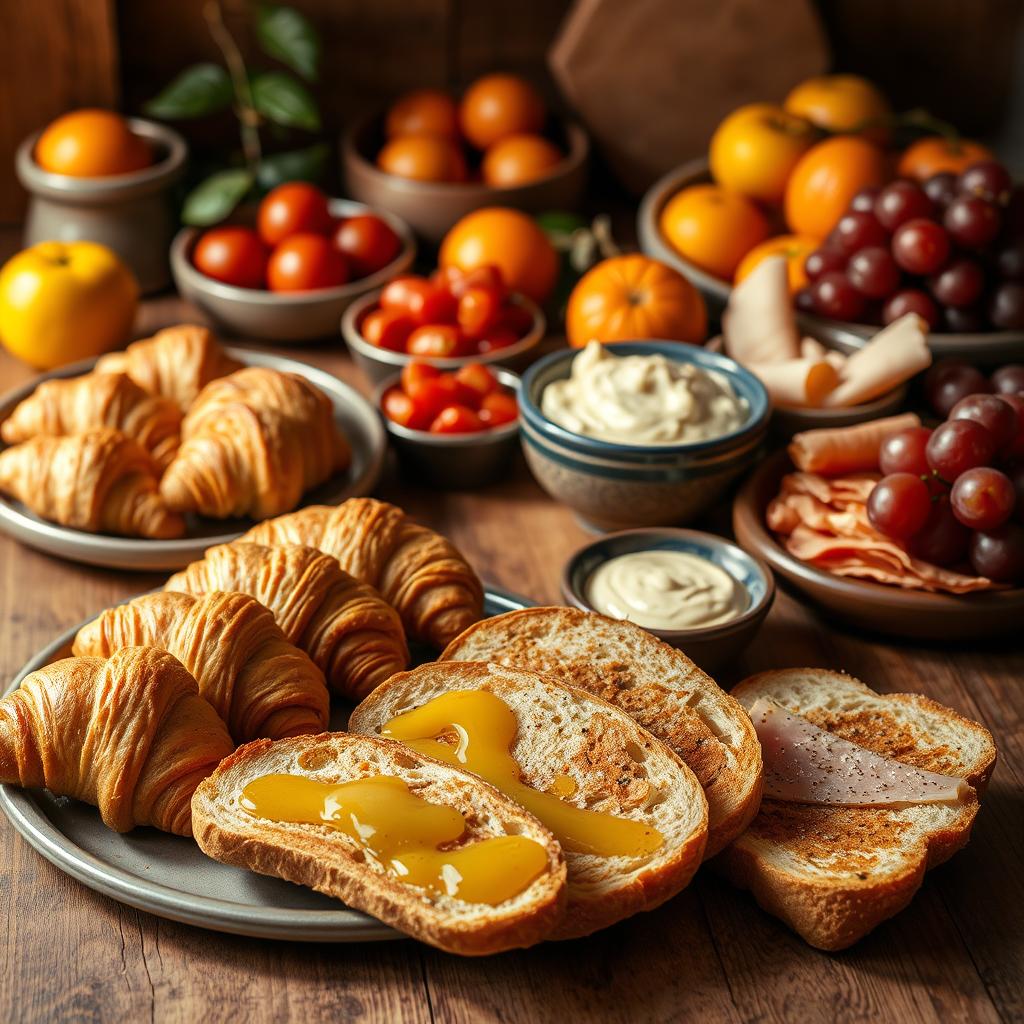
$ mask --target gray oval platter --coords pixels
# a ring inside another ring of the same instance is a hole
[[[46,553],[82,563],[116,569],[151,571],[178,569],[201,557],[208,547],[234,540],[253,524],[247,520],[190,519],[186,537],[174,540],[155,540],[97,535],[44,521],[19,503],[0,495],[0,529],[21,542]],[[373,406],[351,386],[325,372],[293,359],[229,346],[228,353],[247,365],[260,366],[304,376],[332,399],[337,424],[348,439],[352,450],[352,463],[348,470],[305,494],[302,504],[335,504],[351,497],[368,494],[380,478],[388,442],[379,414]],[[89,359],[45,374],[0,398],[0,422],[45,379],[80,375],[89,372],[97,360]]]
[[[26,790],[0,784],[0,807],[18,832],[42,856],[86,886],[123,903],[164,918],[219,931],[262,938],[330,942],[359,942],[403,938],[398,932],[360,911],[352,910],[332,898],[297,885],[216,862],[206,857],[191,840],[144,827],[124,835],[106,829],[94,807],[41,790]],[[6,692],[12,692],[27,674],[69,654],[78,625],[37,653],[22,669]],[[529,606],[533,602],[494,587],[485,588],[484,614],[491,616]],[[332,718],[332,728],[344,727],[345,713],[336,708]]]

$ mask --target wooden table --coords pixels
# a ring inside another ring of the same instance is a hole
[[[756,670],[805,664],[845,669],[882,691],[919,690],[985,723],[996,736],[1000,760],[969,847],[929,877],[911,907],[851,950],[834,956],[815,951],[706,867],[684,893],[656,912],[641,915],[591,938],[477,960],[459,959],[408,940],[358,946],[297,944],[233,937],[169,922],[118,904],[72,881],[29,848],[0,815],[0,886],[5,924],[0,979],[0,1021],[398,1021],[492,1021],[571,1024],[578,1021],[936,1021],[1024,1021],[1024,654],[1019,636],[1002,644],[961,643],[938,649],[880,640],[831,627],[783,591],[759,636],[721,681],[726,687]],[[521,462],[506,482],[475,494],[439,494],[402,485],[390,470],[378,491],[452,538],[486,579],[542,602],[557,602],[560,566],[586,535],[567,510],[546,498]],[[159,584],[161,577],[91,569],[47,557],[0,536],[0,678],[6,680],[53,636],[113,603]],[[140,333],[196,315],[173,297],[147,303],[139,323]],[[339,345],[290,353],[364,386]],[[0,354],[0,391],[29,379],[31,371]]]

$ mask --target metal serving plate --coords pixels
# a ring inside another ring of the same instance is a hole
[[[349,909],[336,900],[298,885],[219,863],[205,856],[192,840],[143,827],[123,835],[106,829],[94,807],[41,790],[25,790],[0,784],[0,807],[23,838],[46,859],[90,888],[126,904],[164,918],[219,931],[256,937],[299,941],[354,942],[403,938],[398,932],[362,912]],[[6,692],[12,692],[27,674],[67,655],[80,625],[68,630],[36,655],[24,666]],[[490,586],[485,591],[484,615],[491,616],[530,606],[531,601]],[[344,708],[334,708],[332,727],[343,728],[348,713]]]
[[[174,540],[156,540],[98,535],[47,522],[19,503],[0,495],[0,529],[25,544],[55,556],[108,568],[147,571],[178,569],[200,558],[208,547],[234,540],[253,525],[249,520],[213,520],[189,516],[186,537]],[[356,390],[328,373],[291,358],[231,347],[226,350],[245,365],[266,367],[303,376],[330,397],[334,407],[336,421],[352,447],[352,464],[345,473],[337,475],[305,495],[302,504],[336,504],[351,497],[370,493],[382,471],[388,441],[377,411]],[[0,422],[45,379],[79,376],[90,371],[97,361],[91,358],[45,374],[0,398]]]

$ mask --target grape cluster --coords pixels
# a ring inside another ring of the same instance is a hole
[[[877,530],[902,544],[912,556],[937,565],[951,567],[968,562],[972,570],[997,582],[1024,583],[1024,366],[1003,367],[990,381],[976,370],[959,362],[950,361],[935,366],[926,379],[928,401],[948,417],[937,428],[915,427],[892,434],[882,443],[879,461],[883,477],[872,490],[867,503],[868,519]],[[947,408],[950,397],[971,383],[985,385],[958,396]]]
[[[1024,187],[1015,187],[1007,170],[994,160],[974,164],[958,175],[943,171],[921,184],[904,179],[860,191],[823,245],[808,256],[804,267],[810,284],[795,296],[798,309],[841,321],[887,324],[913,311],[935,331],[972,332],[993,329],[1024,329]]]

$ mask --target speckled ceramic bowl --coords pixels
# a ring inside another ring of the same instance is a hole
[[[614,344],[615,355],[659,355],[723,375],[748,406],[748,417],[740,429],[710,440],[673,445],[641,446],[613,444],[569,431],[548,419],[541,411],[541,395],[550,382],[567,377],[577,350],[558,351],[534,364],[525,372],[520,393],[521,437],[527,462],[541,486],[553,497],[572,507],[586,526],[600,530],[617,530],[634,527],[674,525],[691,521],[713,504],[756,459],[762,450],[770,416],[770,402],[761,381],[730,358],[694,346],[668,341],[640,341]]]

